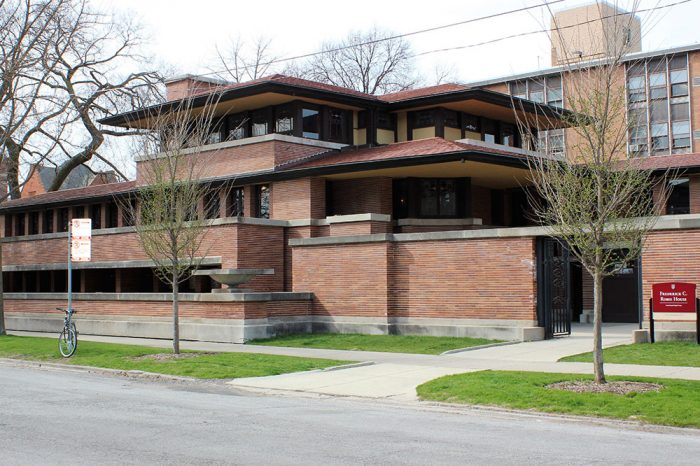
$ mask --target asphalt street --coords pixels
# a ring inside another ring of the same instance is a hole
[[[447,409],[426,405],[334,398],[252,396],[223,385],[189,384],[152,381],[61,370],[51,370],[0,364],[0,464],[238,464],[255,465],[294,464],[298,465],[371,464],[637,464],[698,464],[700,453],[700,434],[695,430],[638,427],[477,409]]]

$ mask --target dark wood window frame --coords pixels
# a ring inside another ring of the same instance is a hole
[[[434,219],[467,218],[471,213],[470,197],[468,193],[471,182],[470,178],[405,178],[394,180],[393,190],[394,196],[394,201],[393,214],[395,218],[413,218]],[[437,214],[426,214],[421,210],[422,194],[421,189],[425,182],[449,182],[455,184],[455,204],[456,202],[455,214],[447,215],[440,214],[439,197],[436,197],[436,208]]]

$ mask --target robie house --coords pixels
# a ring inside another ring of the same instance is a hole
[[[148,114],[173,110],[186,98],[195,110],[217,95],[215,120],[207,145],[191,149],[191,157],[208,156],[202,181],[221,188],[221,194],[198,213],[209,221],[203,269],[256,269],[259,273],[237,293],[213,293],[220,285],[207,276],[194,276],[182,286],[181,335],[184,339],[237,342],[288,332],[342,332],[459,335],[518,340],[540,339],[567,332],[572,320],[586,320],[592,305],[591,279],[557,242],[547,238],[545,227],[531,225],[527,198],[528,158],[539,156],[517,130],[513,106],[543,124],[540,141],[550,156],[565,157],[566,139],[561,119],[565,84],[544,74],[501,80],[474,86],[449,84],[377,96],[279,74],[242,84],[226,84],[189,75],[167,82],[168,103],[105,119],[105,125],[148,127]],[[67,223],[73,218],[92,218],[92,262],[74,264],[75,303],[82,333],[168,338],[170,334],[170,299],[116,199],[129,198],[138,204],[139,173],[150,159],[137,159],[137,180],[62,190],[6,202],[2,206],[4,299],[9,329],[54,331],[60,316],[51,311],[66,301]],[[664,63],[666,76],[682,68],[678,56],[683,56],[684,89],[678,72],[666,81],[667,105],[686,104],[688,137],[666,139],[665,153],[651,143],[645,164],[650,169],[682,168],[666,211],[651,233],[641,262],[624,267],[604,284],[605,322],[645,322],[652,283],[672,281],[700,282],[700,154],[694,153],[700,116],[700,49],[687,48],[640,56],[644,60]],[[687,316],[667,313],[657,323],[657,337],[692,337],[696,325]]]

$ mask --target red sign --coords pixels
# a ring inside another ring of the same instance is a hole
[[[658,283],[652,285],[652,294],[653,312],[696,312],[696,285],[691,283],[672,282],[666,283]]]

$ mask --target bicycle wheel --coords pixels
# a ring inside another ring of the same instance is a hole
[[[66,358],[71,357],[75,352],[77,348],[77,331],[74,323],[72,323],[68,329],[64,328],[59,337],[59,350],[62,356]]]

